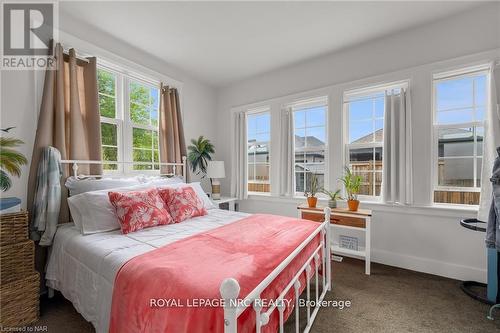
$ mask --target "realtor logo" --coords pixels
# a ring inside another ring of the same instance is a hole
[[[51,57],[52,52],[51,47],[51,40],[55,39],[57,31],[56,2],[41,1],[37,2],[32,0],[31,2],[24,2],[20,1],[12,2],[4,1],[2,4],[2,69],[46,69],[53,66],[55,62],[53,57]]]

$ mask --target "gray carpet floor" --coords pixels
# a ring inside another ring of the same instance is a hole
[[[431,332],[500,332],[500,311],[495,315],[496,321],[489,321],[486,317],[489,307],[468,297],[460,290],[458,281],[378,264],[372,264],[372,276],[365,276],[363,262],[345,258],[342,263],[333,263],[333,291],[326,296],[325,300],[349,300],[353,305],[342,310],[335,308],[322,308],[319,312],[311,332],[380,332],[389,333],[416,332],[420,333]],[[41,305],[41,316],[37,326],[46,326],[49,333],[77,333],[94,332],[92,325],[87,322],[74,310],[73,306],[60,295],[52,299],[43,299]],[[289,332],[294,331],[291,317],[285,330]],[[305,313],[301,312],[300,316],[303,320]]]

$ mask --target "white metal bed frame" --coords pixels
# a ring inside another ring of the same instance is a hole
[[[305,333],[309,332],[320,308],[320,304],[327,292],[331,290],[331,251],[330,208],[326,207],[324,211],[325,219],[308,237],[252,291],[243,299],[239,299],[240,286],[237,280],[233,278],[228,278],[221,282],[220,294],[224,302],[224,333],[237,333],[238,318],[251,304],[256,314],[256,333],[260,333],[263,326],[268,324],[271,314],[275,311],[279,311],[279,332],[284,333],[284,323],[285,297],[292,287],[294,288],[295,306],[295,329],[296,333],[300,332],[299,300],[301,284],[299,279],[305,272],[306,278],[306,298],[307,324],[303,331]],[[266,311],[262,312],[262,300],[260,295],[297,256],[320,234],[320,243],[276,299]],[[99,177],[103,175],[78,175],[79,165],[104,165],[108,164],[115,165],[151,165],[151,163],[131,162],[113,162],[89,160],[62,160],[61,164],[72,164],[73,176],[78,177]],[[172,173],[158,174],[164,176],[176,176],[177,167],[182,167],[182,175],[185,180],[186,170],[186,157],[182,156],[182,163],[154,163],[161,166],[172,167]],[[312,268],[313,260],[315,269],[315,306],[311,310],[311,290]],[[123,176],[125,173],[110,173],[105,176]],[[320,264],[322,274],[320,294],[320,288],[319,270]],[[49,289],[49,297],[53,297],[53,290]]]
[[[330,225],[330,208],[326,207],[324,211],[325,221],[305,240],[277,267],[252,291],[242,300],[238,299],[240,288],[238,281],[233,278],[226,279],[221,283],[220,293],[224,301],[224,333],[237,333],[237,324],[238,318],[252,303],[256,316],[256,333],[260,333],[263,326],[267,325],[271,315],[276,309],[279,313],[279,332],[284,333],[284,315],[285,305],[284,298],[293,286],[295,293],[295,329],[296,333],[300,332],[299,302],[300,278],[305,271],[306,277],[306,290],[307,324],[303,331],[305,333],[309,332],[320,308],[320,304],[327,292],[331,290],[331,264],[330,260],[331,250],[329,245],[331,236]],[[307,245],[311,243],[319,233],[321,238],[320,244],[283,290],[273,304],[266,311],[262,313],[262,302],[260,295],[274,280],[298,255]],[[310,284],[313,259],[315,268],[315,305],[311,313]],[[322,268],[322,284],[321,295],[319,291],[319,267],[320,263]]]
[[[172,167],[172,173],[155,173],[155,175],[166,176],[177,176],[177,168],[181,166],[182,173],[182,177],[185,179],[187,169],[186,156],[182,156],[182,162],[176,163],[171,163],[135,162],[111,161],[89,160],[61,160],[61,164],[68,164],[72,165],[73,177],[101,177],[104,175],[78,175],[79,165],[125,165],[159,165],[161,171],[161,167]],[[118,171],[111,170],[110,172],[105,174],[106,177],[122,176],[126,173],[121,173]],[[137,170],[130,173],[132,176],[134,173],[139,174],[145,171],[152,171],[150,170]]]

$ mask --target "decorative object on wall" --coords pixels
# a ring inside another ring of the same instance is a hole
[[[317,199],[316,195],[319,191],[318,180],[316,174],[312,173],[309,179],[309,181],[307,185],[306,191],[304,194],[307,198],[308,206],[311,208],[315,208],[317,203]]]
[[[191,166],[192,172],[198,174],[202,173],[202,179],[206,176],[207,172],[208,162],[212,160],[212,156],[215,152],[215,149],[213,145],[210,140],[200,136],[197,140],[192,138],[191,143],[192,143],[188,148],[188,159]]]
[[[212,188],[212,199],[217,200],[219,200],[221,196],[220,195],[220,183],[219,179],[224,178],[225,178],[225,174],[224,161],[210,161],[208,162],[207,171],[207,175],[211,178]]]
[[[344,176],[339,180],[343,183],[347,197],[347,201],[349,210],[353,211],[357,211],[359,206],[359,200],[357,200],[357,195],[360,189],[362,178],[361,176],[353,174],[349,167],[346,166]]]
[[[351,250],[358,251],[358,238],[356,237],[343,235],[339,235],[339,245],[342,249],[343,248]]]
[[[10,176],[20,177],[21,173],[21,166],[27,164],[27,160],[25,156],[14,149],[25,143],[18,139],[6,137],[0,137],[0,186],[1,190],[5,192],[12,186],[12,182]],[[7,128],[6,130],[1,131],[8,132]]]
[[[337,206],[336,200],[341,200],[342,198],[340,195],[340,189],[338,189],[335,191],[330,191],[323,188],[321,192],[325,194],[329,197],[328,206],[331,208],[336,208]]]
[[[182,163],[182,158],[187,155],[186,148],[183,125],[179,101],[179,97],[177,89],[166,86],[162,83],[160,91],[161,91],[159,111],[159,138],[160,162],[165,163]],[[169,166],[161,166],[161,173],[168,173],[173,171],[171,170],[167,170]],[[177,175],[182,175],[186,181],[188,180],[187,175],[183,175],[181,170],[177,167],[176,171]]]

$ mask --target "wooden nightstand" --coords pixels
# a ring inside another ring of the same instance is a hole
[[[331,247],[333,253],[343,256],[352,257],[365,260],[365,272],[368,276],[370,274],[371,252],[371,224],[372,210],[360,209],[357,211],[350,211],[346,208],[333,208],[331,211],[331,216],[330,223],[332,233],[331,242],[332,242]],[[340,230],[353,230],[365,232],[365,244],[364,248],[356,250],[344,248],[335,243],[335,237]],[[298,212],[298,217],[304,219],[320,222],[324,221],[323,207],[310,208],[305,204],[297,206]]]
[[[226,209],[224,206],[228,206],[227,207],[227,210],[232,211],[236,211],[236,204],[237,198],[235,197],[226,197],[222,196],[221,199],[217,200],[211,199],[214,204],[218,206],[218,208],[222,209]]]

